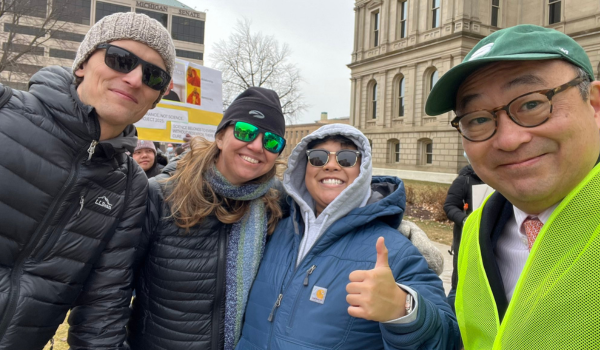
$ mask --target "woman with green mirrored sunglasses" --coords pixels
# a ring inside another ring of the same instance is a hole
[[[165,167],[163,173],[150,180],[148,208],[143,231],[143,243],[138,252],[139,270],[135,283],[136,295],[129,327],[129,344],[133,350],[196,348],[233,350],[239,336],[248,293],[262,257],[267,234],[272,233],[282,214],[279,204],[280,192],[274,188],[276,184],[275,174],[284,163],[277,158],[285,146],[285,123],[277,94],[273,91],[261,88],[251,88],[240,95],[227,110],[212,142],[198,137],[191,139],[189,149],[180,160]]]

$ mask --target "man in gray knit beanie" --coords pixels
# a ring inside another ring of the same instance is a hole
[[[101,126],[110,126],[112,137],[116,136],[120,128],[139,121],[150,109],[155,107],[167,90],[175,65],[175,48],[169,32],[157,21],[143,14],[129,12],[125,13],[117,13],[104,17],[91,28],[80,45],[72,67],[81,101],[95,107],[99,117]]]
[[[0,114],[0,157],[0,183],[8,185],[0,187],[0,349],[43,349],[70,310],[68,343],[71,350],[96,349],[126,350],[126,330],[133,283],[133,264],[145,213],[148,181],[144,172],[126,152],[133,153],[137,143],[137,133],[134,124],[156,105],[168,87],[174,67],[175,51],[169,32],[157,21],[145,15],[130,12],[108,15],[91,27],[80,46],[72,69],[56,66],[45,67],[31,77],[28,91],[12,90],[0,83]]]

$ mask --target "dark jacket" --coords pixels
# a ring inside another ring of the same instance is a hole
[[[429,267],[424,258],[405,236],[398,234],[397,228],[402,218],[404,198],[403,183],[397,177],[373,177],[370,204],[353,210],[330,226],[317,241],[300,263],[296,265],[300,242],[305,226],[301,211],[292,201],[292,215],[280,221],[274,233],[269,238],[261,265],[250,294],[241,339],[235,350],[282,349],[455,349],[458,336],[458,326],[445,297],[442,282]],[[352,271],[373,269],[376,260],[375,245],[379,236],[385,237],[385,243],[389,250],[389,263],[397,282],[414,289],[418,296],[418,312],[415,320],[405,324],[381,323],[353,317],[348,314],[347,292],[348,276]],[[310,301],[316,290],[320,288],[327,290],[322,303]],[[278,296],[283,296],[277,306]]]
[[[452,247],[453,255],[452,289],[456,289],[457,281],[457,262],[464,219],[473,211],[472,190],[472,186],[483,184],[483,182],[474,171],[471,165],[467,165],[460,170],[458,177],[454,180],[449,189],[447,195],[446,200],[443,207],[446,214],[449,219],[454,222]],[[465,204],[467,204],[467,209],[465,210]]]
[[[155,158],[154,163],[151,168],[146,171],[145,172],[146,175],[148,179],[149,179],[158,175],[162,173],[162,169],[165,167],[157,162],[159,161]]]
[[[69,319],[70,327],[68,341],[72,349],[123,349],[126,336],[125,326],[129,315],[128,306],[131,294],[132,270],[135,248],[139,242],[142,217],[145,208],[147,181],[143,171],[124,151],[132,152],[136,144],[135,128],[130,126],[117,138],[96,144],[100,134],[98,119],[93,108],[85,105],[79,100],[70,69],[48,66],[32,76],[29,92],[15,91],[13,96],[0,112],[0,349],[42,349],[63,321],[68,310],[72,309]]]
[[[133,302],[133,312],[129,325],[129,336],[128,341],[132,349],[144,350],[199,349],[222,349],[224,337],[225,285],[225,259],[227,239],[231,225],[222,224],[214,217],[209,217],[188,231],[178,228],[170,217],[172,212],[164,199],[168,194],[168,186],[160,181],[169,177],[168,173],[175,170],[176,163],[170,163],[164,170],[163,174],[149,180],[149,197],[141,244],[138,253],[139,268],[135,283],[136,295]]]

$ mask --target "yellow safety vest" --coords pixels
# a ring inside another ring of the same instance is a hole
[[[565,349],[600,349],[600,165],[597,165],[588,175],[557,207],[538,235],[518,281],[502,322],[500,323],[497,307],[484,268],[479,242],[479,226],[484,205],[470,215],[464,228],[458,262],[458,284],[456,296],[456,312],[465,350],[502,349],[514,350],[519,349],[546,350]]]

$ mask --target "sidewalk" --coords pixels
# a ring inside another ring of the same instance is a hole
[[[440,277],[444,284],[444,288],[447,295],[451,288],[451,282],[452,268],[453,270],[452,263],[452,257],[454,257],[447,252],[450,250],[450,246],[440,243],[436,242],[432,242],[441,252],[444,258],[444,269]]]

